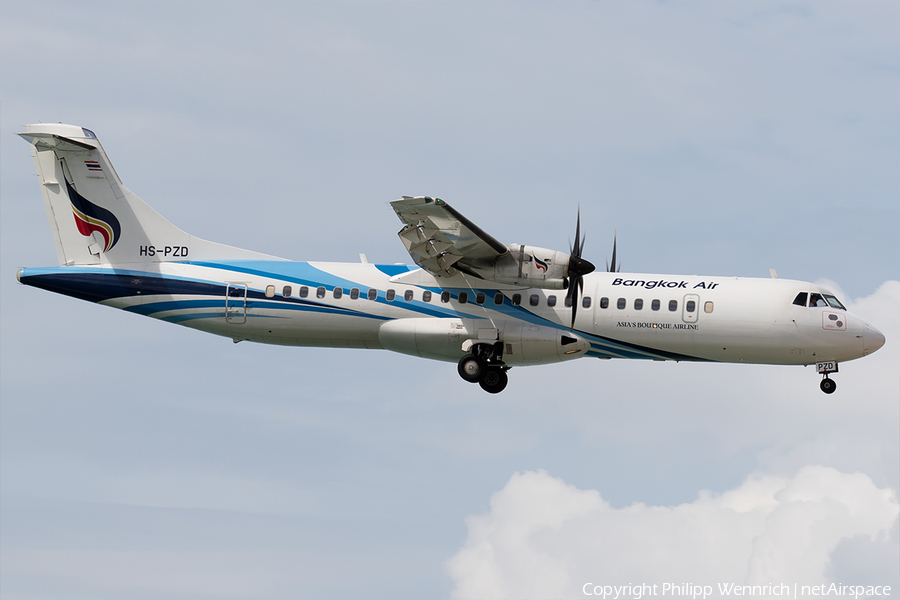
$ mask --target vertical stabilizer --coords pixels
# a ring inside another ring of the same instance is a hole
[[[31,144],[33,155],[60,265],[88,265],[203,260],[275,259],[271,256],[210,242],[191,236],[170,223],[123,185],[94,133],[82,127],[60,124],[39,124],[26,126],[26,132],[18,134]]]

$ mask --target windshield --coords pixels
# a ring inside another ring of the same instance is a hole
[[[837,309],[846,310],[846,309],[837,298],[833,295],[823,294],[823,295],[829,306]]]

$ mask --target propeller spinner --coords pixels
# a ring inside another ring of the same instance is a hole
[[[581,293],[583,290],[583,276],[594,271],[595,267],[592,263],[582,258],[582,255],[584,247],[585,237],[581,235],[580,228],[580,209],[579,207],[576,225],[576,233],[574,242],[570,249],[570,256],[567,271],[567,288],[566,305],[572,307],[572,318],[570,330],[574,330],[574,326]]]

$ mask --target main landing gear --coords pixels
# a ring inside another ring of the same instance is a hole
[[[496,394],[504,390],[508,383],[508,377],[506,372],[511,368],[503,364],[499,352],[495,352],[495,346],[487,344],[479,344],[472,347],[472,353],[464,355],[458,363],[458,373],[466,382],[477,383],[488,393]]]

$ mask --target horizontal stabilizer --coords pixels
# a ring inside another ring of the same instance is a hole
[[[40,151],[47,150],[52,150],[78,152],[89,151],[95,150],[95,147],[88,144],[54,134],[46,133],[20,133],[18,135],[34,146]]]

